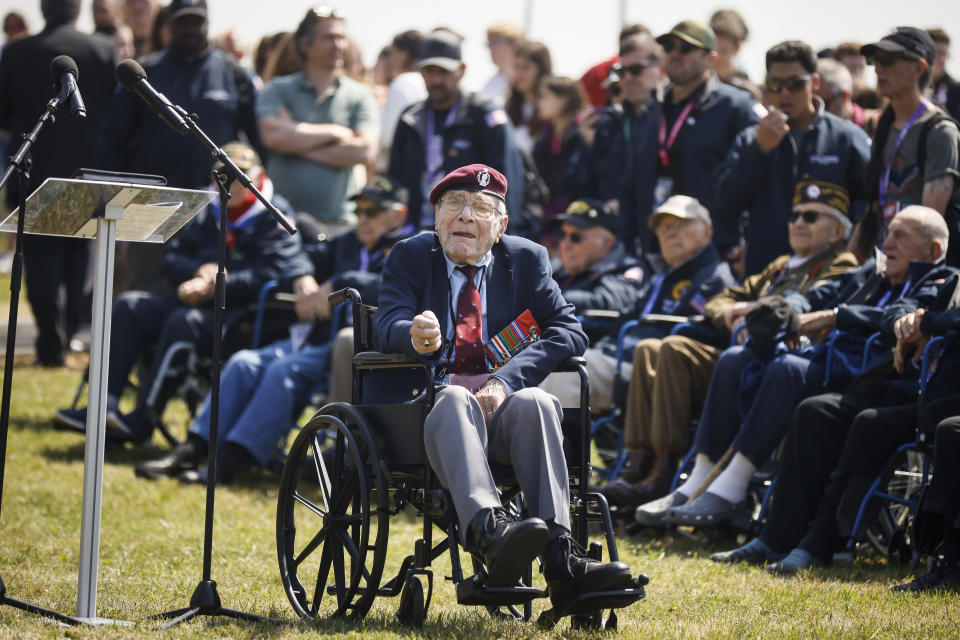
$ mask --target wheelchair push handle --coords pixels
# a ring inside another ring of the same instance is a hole
[[[335,306],[348,301],[361,302],[361,295],[357,289],[348,287],[334,292],[329,295],[328,299],[331,305]]]

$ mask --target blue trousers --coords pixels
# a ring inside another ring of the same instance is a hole
[[[789,353],[776,356],[764,369],[756,392],[745,413],[741,415],[742,372],[759,358],[753,350],[742,346],[733,346],[723,352],[713,372],[694,442],[694,452],[706,454],[714,462],[730,447],[746,456],[755,466],[760,467],[770,456],[785,435],[793,412],[803,399],[822,390],[823,368],[805,357]]]
[[[242,350],[231,357],[222,371],[218,431],[218,445],[229,442],[243,446],[263,465],[268,464],[277,452],[279,443],[283,440],[315,390],[329,385],[330,345],[305,345],[299,352],[293,353],[291,340],[284,340],[256,350]],[[210,408],[209,394],[189,431],[209,441]]]

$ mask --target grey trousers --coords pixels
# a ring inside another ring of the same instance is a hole
[[[502,504],[487,460],[511,465],[522,490],[529,514],[570,529],[568,471],[562,447],[561,406],[555,397],[538,388],[529,388],[510,394],[486,425],[480,404],[469,390],[458,386],[447,386],[438,390],[433,408],[425,419],[424,440],[428,459],[441,484],[450,492],[461,526],[461,531],[465,533],[470,522],[481,509],[498,507]]]

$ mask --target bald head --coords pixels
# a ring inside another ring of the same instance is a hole
[[[937,260],[945,256],[948,248],[949,231],[943,215],[929,207],[918,205],[913,205],[905,208],[897,214],[897,217],[905,216],[909,219],[915,220],[919,223],[924,234],[928,240],[938,244],[940,248]]]
[[[890,223],[887,236],[883,244],[886,260],[885,274],[890,282],[896,284],[906,281],[909,276],[909,263],[914,262],[938,263],[946,256],[948,240],[948,229],[942,215],[934,209],[922,206],[910,206],[897,213]]]

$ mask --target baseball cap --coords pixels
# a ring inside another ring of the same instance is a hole
[[[174,20],[185,15],[196,15],[207,18],[207,4],[205,0],[173,0],[170,4],[170,20]]]
[[[406,205],[408,202],[408,190],[395,182],[393,178],[383,174],[374,174],[367,182],[361,190],[349,199],[355,201],[361,198],[366,198],[371,200],[381,206],[392,204],[399,204]]]
[[[431,205],[436,205],[441,195],[447,190],[456,189],[478,191],[492,195],[504,201],[508,186],[506,177],[497,170],[482,164],[473,164],[456,169],[445,176],[431,191],[429,201]]]
[[[864,45],[859,52],[866,57],[874,56],[878,50],[890,52],[911,54],[927,61],[928,65],[932,65],[936,56],[936,49],[933,41],[928,32],[920,28],[900,26],[894,29],[877,42]]]
[[[418,59],[418,68],[429,66],[437,66],[451,72],[459,69],[462,65],[461,44],[459,38],[451,32],[444,30],[436,30],[421,40]]]
[[[611,208],[601,201],[590,199],[574,200],[567,208],[565,213],[556,218],[556,222],[565,222],[581,229],[587,229],[600,226],[615,234],[619,231],[619,217]]]
[[[693,20],[684,20],[675,25],[670,32],[657,37],[656,41],[662,45],[668,37],[673,36],[699,48],[709,51],[715,51],[717,46],[716,36],[713,30],[708,26]]]
[[[686,220],[698,220],[712,226],[712,222],[708,210],[694,198],[683,195],[674,195],[669,198],[656,209],[648,220],[648,224],[651,229],[655,228],[661,216],[665,215],[669,215]]]
[[[260,160],[256,152],[249,146],[239,141],[231,141],[223,146],[223,150],[232,162],[240,169],[245,172],[254,166],[260,164]],[[219,161],[215,164],[219,168],[221,164]]]

